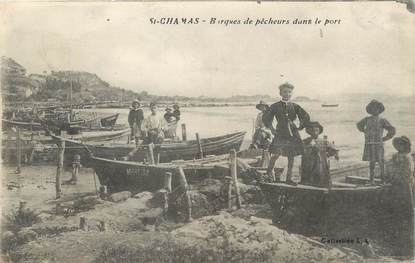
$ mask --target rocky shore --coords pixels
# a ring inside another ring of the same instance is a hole
[[[264,203],[255,187],[242,185],[241,192],[248,193],[244,195],[245,205],[240,209],[227,209],[221,201],[222,193],[220,181],[208,179],[196,186],[192,186],[191,196],[193,208],[191,222],[186,222],[181,215],[183,211],[180,198],[169,202],[170,207],[175,204],[175,214],[166,210],[162,191],[140,193],[134,196],[127,193],[108,195],[104,200],[98,197],[96,191],[97,183],[92,170],[82,168],[77,185],[63,185],[64,197],[58,203],[54,198],[54,178],[56,166],[37,166],[23,167],[21,175],[15,175],[13,167],[3,167],[2,199],[6,205],[3,209],[2,232],[2,262],[78,262],[82,263],[115,262],[391,262],[392,258],[377,258],[370,247],[350,248],[321,243],[318,237],[311,238],[289,233],[272,225],[269,206]],[[64,179],[69,179],[71,173],[67,171]]]

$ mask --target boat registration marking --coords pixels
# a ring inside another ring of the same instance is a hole
[[[127,175],[140,176],[149,176],[150,171],[148,170],[150,169],[144,168],[127,168],[126,171]]]

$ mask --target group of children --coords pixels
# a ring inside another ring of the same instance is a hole
[[[261,111],[256,118],[252,147],[257,148],[268,149],[272,156],[267,171],[269,177],[275,180],[274,167],[277,160],[280,156],[285,156],[288,160],[286,182],[290,184],[297,184],[291,180],[294,156],[301,155],[301,183],[326,187],[330,187],[331,183],[329,172],[329,165],[328,158],[333,156],[338,160],[338,152],[333,143],[329,143],[326,136],[319,138],[323,131],[323,126],[315,121],[311,121],[308,113],[297,104],[290,101],[294,87],[289,82],[279,86],[281,100],[269,106],[262,101],[255,107]],[[393,138],[395,133],[395,128],[384,118],[379,116],[385,109],[383,104],[377,100],[373,100],[367,105],[366,110],[369,115],[357,123],[357,129],[365,134],[365,142],[363,160],[370,162],[370,183],[374,183],[376,163],[380,168],[380,175],[382,182],[387,182],[398,184],[414,185],[414,179],[411,173],[411,160],[408,155],[411,151],[411,142],[406,136],[394,137],[393,145],[397,151],[386,165],[384,161],[384,142]],[[304,128],[309,137],[302,140],[298,132]],[[276,127],[272,126],[275,118],[277,123]],[[299,127],[293,122],[299,120]],[[383,136],[385,130],[387,135]],[[387,166],[388,170],[384,171]]]
[[[151,114],[144,118],[144,114],[139,100],[134,100],[128,116],[128,122],[131,129],[131,138],[135,140],[136,145],[139,145],[141,139],[145,145],[150,143],[159,144],[163,142],[165,138],[176,138],[176,131],[177,123],[180,119],[180,107],[176,104],[173,105],[174,112],[170,107],[166,108],[166,112],[163,117],[159,112],[157,105],[154,101],[150,103],[150,108]]]

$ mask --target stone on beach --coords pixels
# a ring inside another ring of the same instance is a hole
[[[31,229],[29,228],[22,228],[17,234],[17,238],[20,243],[21,243],[29,242],[35,240],[37,237],[37,233]]]
[[[131,192],[127,191],[124,191],[116,193],[110,195],[109,200],[113,202],[121,202],[126,200],[131,197]]]
[[[1,238],[1,247],[3,250],[7,250],[12,248],[12,246],[16,244],[17,240],[16,236],[13,232],[9,231],[6,231],[2,233]]]

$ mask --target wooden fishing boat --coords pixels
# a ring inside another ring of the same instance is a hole
[[[59,136],[51,134],[52,139],[57,140],[66,140],[66,147],[69,152],[73,146],[76,145],[75,149],[79,149],[84,143],[91,142],[102,142],[116,140],[121,138],[129,134],[130,130],[129,127],[125,129],[112,131],[91,131],[83,132],[79,134],[71,135],[67,135],[67,137],[63,138]]]
[[[64,154],[72,155],[77,154],[81,155],[81,159],[87,160],[88,153],[87,148],[92,152],[94,156],[111,159],[120,159],[130,154],[130,160],[137,161],[144,161],[147,157],[147,145],[139,145],[137,148],[134,144],[112,143],[100,143],[94,142],[83,144],[81,142],[74,140],[66,139],[66,144],[69,149],[71,149]],[[159,162],[168,162],[174,160],[194,160],[199,154],[199,147],[196,140],[189,140],[191,141],[173,142],[169,142],[154,145],[154,153]],[[239,150],[242,144],[246,132],[237,132],[232,134],[202,139],[200,140],[203,153],[205,156],[210,155],[228,154],[231,149]],[[88,166],[87,161],[83,165]]]
[[[4,128],[13,127],[18,127],[22,129],[38,131],[39,130],[43,130],[42,126],[40,123],[34,122],[25,122],[15,121],[4,119],[2,119],[2,126],[4,130]]]
[[[385,253],[389,256],[413,256],[414,238],[414,213],[412,196],[409,191],[405,193],[394,188],[390,185],[383,185],[367,186],[368,178],[354,176],[355,180],[347,180],[350,183],[339,183],[333,182],[333,188],[325,188],[299,184],[295,186],[283,183],[260,183],[261,189],[273,211],[273,223],[279,227],[299,234],[322,237],[322,241],[338,243],[363,243],[367,241],[390,249]],[[351,185],[351,181],[356,183]]]
[[[133,193],[137,193],[143,191],[153,191],[163,188],[164,176],[166,172],[176,173],[179,166],[183,168],[184,171],[194,170],[205,171],[211,170],[214,166],[214,164],[219,164],[228,159],[230,155],[222,155],[220,156],[215,156],[201,160],[165,163],[154,165],[145,164],[131,161],[125,161],[113,160],[96,157],[91,157],[90,160],[91,165],[98,177],[100,184],[107,186],[108,192],[129,191]],[[179,184],[177,176],[172,176],[172,187],[174,188]]]
[[[103,127],[111,127],[111,128],[115,126],[117,120],[119,115],[119,113],[116,113],[116,114],[101,118],[100,121],[100,126]]]
[[[178,169],[181,168],[186,174],[186,178],[189,183],[199,181],[203,178],[215,178],[222,179],[229,174],[229,154],[223,154],[208,156],[202,159],[190,160],[177,160],[166,163],[161,163],[154,165],[147,164],[131,161],[126,161],[114,160],[90,156],[90,162],[91,166],[95,171],[98,177],[100,184],[107,186],[108,192],[128,191],[135,193],[142,191],[153,191],[163,188],[164,178],[166,172],[170,172],[173,174],[172,181],[172,189],[179,185],[179,181],[177,177]],[[240,159],[238,156],[236,165],[243,169],[258,161],[254,158],[248,158]]]
[[[78,126],[84,128],[112,128],[115,124],[119,115],[118,113],[112,115],[103,117],[99,117],[88,119],[73,120],[69,124],[70,127],[76,127]],[[25,122],[2,119],[2,128],[13,127],[18,127],[25,130],[39,131],[44,129],[40,122]]]

